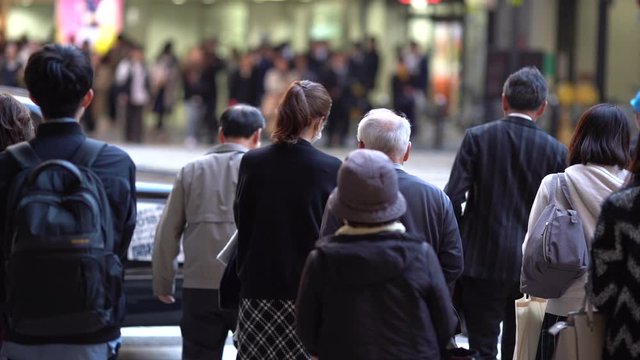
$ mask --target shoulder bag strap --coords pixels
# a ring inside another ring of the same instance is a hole
[[[549,197],[548,204],[552,204],[556,202],[556,196],[558,180],[559,174],[554,174],[552,178],[552,179],[549,190]]]
[[[559,177],[561,188],[562,191],[571,208],[571,209],[575,210],[575,207],[572,201],[572,200],[566,179],[566,175],[563,173],[559,173]]]

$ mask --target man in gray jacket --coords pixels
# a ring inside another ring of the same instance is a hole
[[[180,240],[183,236],[184,259],[183,312],[181,327],[183,342],[182,359],[221,359],[228,330],[235,330],[237,315],[235,311],[221,310],[218,304],[218,288],[225,266],[215,259],[236,229],[233,214],[233,206],[241,157],[249,150],[259,147],[261,132],[264,126],[264,118],[257,108],[246,105],[237,105],[227,109],[222,115],[219,142],[208,154],[185,165],[179,172],[157,228],[152,257],[154,294],[163,302],[169,304],[174,302],[174,279],[178,264],[177,258],[180,248]]]
[[[416,234],[431,244],[435,251],[441,266],[447,284],[451,291],[456,280],[461,274],[463,270],[463,256],[461,240],[451,201],[443,191],[419,178],[404,171],[402,164],[408,160],[411,148],[410,138],[411,126],[408,120],[387,109],[381,108],[369,111],[358,125],[357,135],[359,148],[378,150],[386,154],[394,164],[398,178],[399,189],[407,202],[407,211],[400,219],[408,232]],[[327,207],[324,214],[321,229],[321,236],[332,235],[342,225],[342,221]]]

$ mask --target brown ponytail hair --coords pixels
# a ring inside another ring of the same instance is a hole
[[[295,143],[304,129],[312,125],[314,119],[327,116],[330,110],[332,102],[327,90],[320,84],[307,80],[295,81],[289,86],[278,107],[275,128],[271,138],[277,143]]]

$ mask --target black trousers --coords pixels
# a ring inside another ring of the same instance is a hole
[[[480,354],[475,358],[479,360],[496,359],[498,338],[500,333],[500,323],[503,322],[501,348],[501,359],[512,359],[515,345],[515,312],[514,301],[522,296],[519,290],[519,282],[513,281],[479,279],[463,276],[461,280],[462,302],[463,313],[466,321],[470,349],[476,350]]]
[[[225,342],[229,330],[235,331],[237,320],[237,311],[220,310],[218,303],[218,290],[183,288],[183,313],[180,325],[183,339],[182,360],[206,360],[222,359]]]
[[[202,118],[203,123],[202,123],[206,141],[210,144],[217,142],[218,132],[219,128],[217,116],[216,117],[217,100],[215,99],[213,100],[208,100],[211,102],[205,104],[205,109],[203,119]]]
[[[542,324],[541,329],[540,336],[538,344],[536,356],[536,360],[552,360],[555,351],[556,345],[556,337],[548,332],[549,328],[550,328],[556,323],[560,321],[566,321],[568,317],[564,316],[554,315],[549,313],[545,313]]]
[[[142,143],[143,139],[144,127],[143,121],[144,109],[144,105],[134,105],[129,103],[126,108],[125,121],[125,141],[133,143]]]

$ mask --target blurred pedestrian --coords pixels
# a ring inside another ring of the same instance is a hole
[[[495,359],[497,355],[497,345],[502,321],[501,358],[512,359],[515,343],[515,321],[514,300],[521,297],[519,284],[522,254],[522,245],[526,232],[530,209],[541,180],[548,174],[563,171],[566,166],[566,148],[536,125],[536,121],[543,115],[546,106],[547,88],[544,76],[535,68],[526,67],[510,75],[503,86],[502,107],[506,117],[467,130],[453,165],[449,181],[445,189],[451,200],[460,226],[465,260],[460,286],[463,315],[466,320],[470,349],[479,352],[478,359]],[[462,203],[466,204],[462,213]]]
[[[308,58],[303,55],[297,55],[294,57],[293,64],[294,66],[292,71],[297,80],[308,80],[316,82],[319,81],[318,74],[310,69],[308,65]]]
[[[455,330],[457,319],[438,260],[432,247],[421,238],[405,232],[405,228],[399,220],[407,208],[405,197],[399,192],[397,174],[389,157],[379,151],[363,149],[351,152],[339,169],[338,186],[329,199],[327,207],[346,223],[333,235],[321,238],[308,256],[303,273],[296,305],[296,324],[297,332],[306,348],[312,355],[322,359],[442,359],[445,348]]]
[[[202,79],[201,83],[202,89],[202,99],[203,109],[202,122],[201,127],[206,135],[206,141],[212,145],[218,137],[216,135],[218,130],[217,108],[218,94],[217,79],[218,73],[224,69],[226,65],[222,59],[218,56],[217,49],[217,39],[211,39],[204,42],[203,47],[204,65],[202,71]]]
[[[10,42],[5,46],[4,51],[0,60],[0,85],[15,87],[19,87],[22,80],[23,63],[18,60],[18,47],[16,43]]]
[[[635,360],[640,359],[640,354],[637,350],[640,346],[640,338],[636,329],[640,328],[640,318],[636,316],[640,308],[636,299],[640,299],[640,274],[638,270],[640,251],[638,239],[640,223],[640,156],[640,147],[636,147],[633,160],[630,167],[631,175],[627,185],[620,191],[612,195],[603,203],[599,219],[595,228],[595,233],[592,245],[591,278],[593,293],[592,301],[599,311],[605,314],[607,319],[607,331],[603,359],[608,360],[626,359]]]
[[[161,52],[156,59],[150,70],[151,86],[153,97],[153,105],[152,110],[156,115],[156,128],[157,135],[163,139],[166,135],[164,127],[164,120],[166,115],[171,113],[175,104],[180,80],[179,64],[173,50],[173,43],[169,41],[164,44]]]
[[[195,47],[189,51],[184,62],[182,72],[182,80],[184,95],[184,104],[186,120],[185,139],[185,145],[191,149],[197,145],[199,136],[199,128],[205,111],[203,102],[204,90],[202,73],[204,68],[204,55],[201,47]],[[216,136],[214,132],[208,136]]]
[[[410,158],[411,146],[410,137],[411,127],[407,119],[402,117],[387,109],[380,108],[369,111],[359,123],[357,132],[358,148],[363,148],[381,151],[387,155],[393,163],[398,179],[398,186],[407,203],[407,210],[400,218],[401,223],[406,227],[407,232],[430,244],[438,258],[446,282],[452,292],[455,282],[462,273],[463,267],[463,257],[461,241],[457,223],[450,200],[441,189],[405,171],[402,164]],[[321,228],[321,236],[327,236],[335,234],[343,223],[341,219],[328,207],[324,213]]]
[[[144,58],[144,49],[139,45],[133,45],[127,58],[121,61],[116,69],[115,80],[120,89],[119,100],[125,107],[124,113],[125,131],[125,141],[137,143],[142,143],[144,136],[144,118],[145,108],[148,104],[151,97],[151,93],[149,73]]]
[[[245,103],[254,106],[259,106],[259,98],[258,73],[254,63],[255,59],[255,55],[251,53],[247,53],[242,55],[241,55],[237,69],[234,69],[229,75],[228,85],[229,87],[229,103],[233,105],[237,103]]]
[[[84,111],[80,119],[80,123],[83,127],[83,128],[87,133],[92,134],[96,130],[98,117],[96,113],[95,101],[92,101]],[[81,45],[80,49],[90,60],[92,66],[94,70],[94,74],[97,74],[97,70],[99,63],[99,58],[97,54],[93,51],[91,44],[89,40],[84,40]],[[94,99],[97,97],[94,88]],[[94,75],[96,79],[98,77]]]
[[[274,67],[267,71],[264,80],[264,86],[265,92],[262,101],[261,109],[267,121],[266,132],[269,137],[275,130],[275,124],[278,113],[278,107],[279,103],[292,81],[296,80],[296,75],[290,68],[290,64],[281,56],[279,55],[275,58]]]
[[[117,68],[121,62],[125,60],[129,56],[130,50],[134,45],[127,37],[122,34],[119,34],[114,45],[104,56],[104,73],[99,74],[107,83],[110,79],[109,86],[106,100],[108,115],[112,123],[116,123],[118,119],[118,115],[123,112],[121,107],[125,105],[118,103],[118,96],[121,92],[121,85],[115,81],[115,76]]]
[[[365,73],[365,82],[364,84],[367,89],[368,93],[374,90],[376,86],[376,82],[379,70],[380,58],[379,53],[377,47],[377,42],[375,37],[371,36],[367,38],[365,45],[364,59]]]
[[[393,109],[404,114],[411,123],[412,127],[416,128],[415,115],[415,93],[414,84],[412,80],[411,75],[407,66],[402,58],[398,56],[395,70],[392,76],[392,101]]]
[[[29,114],[29,110],[11,95],[4,93],[0,93],[0,152],[5,150],[7,146],[15,144],[24,141],[30,140],[34,135],[34,123]]]
[[[556,186],[555,202],[562,208],[570,209],[572,204],[581,221],[587,241],[591,240],[603,201],[613,192],[620,188],[628,175],[626,168],[629,162],[628,148],[629,144],[629,131],[628,120],[622,111],[613,105],[607,104],[599,104],[585,111],[580,118],[569,146],[568,166],[561,176],[565,177],[571,201],[571,205],[566,201],[560,185]],[[569,312],[579,310],[585,297],[585,286],[587,279],[586,273],[578,279],[558,298],[548,300],[539,340],[536,360],[551,360],[555,349],[556,339],[547,330],[558,321],[565,321]],[[545,208],[549,205],[550,197],[549,191],[555,178],[555,174],[549,174],[542,181],[530,212],[528,231],[522,246],[524,252],[534,226]]]
[[[232,310],[221,310],[218,303],[218,291],[221,277],[224,271],[224,265],[216,260],[216,256],[223,248],[236,229],[233,219],[233,205],[238,177],[238,170],[242,157],[248,150],[257,148],[260,144],[264,118],[257,108],[246,105],[234,105],[222,113],[219,142],[208,154],[185,165],[179,172],[157,227],[152,261],[154,294],[163,302],[169,304],[174,303],[175,279],[177,268],[177,258],[182,240],[185,256],[182,293],[183,303],[182,319],[180,324],[183,338],[182,360],[222,359],[227,332],[236,330],[237,312]]]
[[[295,334],[295,321],[294,306],[303,265],[319,234],[319,229],[327,198],[336,185],[336,176],[340,164],[339,160],[316,149],[312,144],[319,139],[331,106],[330,96],[320,84],[308,81],[295,81],[289,86],[278,108],[272,145],[248,152],[243,158],[240,166],[235,208],[235,218],[238,231],[237,274],[241,282],[239,314],[237,335],[238,345],[238,358],[274,360],[287,359],[308,359],[309,355]]]
[[[328,68],[325,71],[321,81],[328,91],[332,99],[332,110],[327,123],[326,130],[327,138],[326,143],[328,147],[336,146],[341,147],[346,145],[350,124],[350,109],[354,101],[351,91],[352,79],[349,73],[348,60],[345,54],[338,52],[331,55]]]

